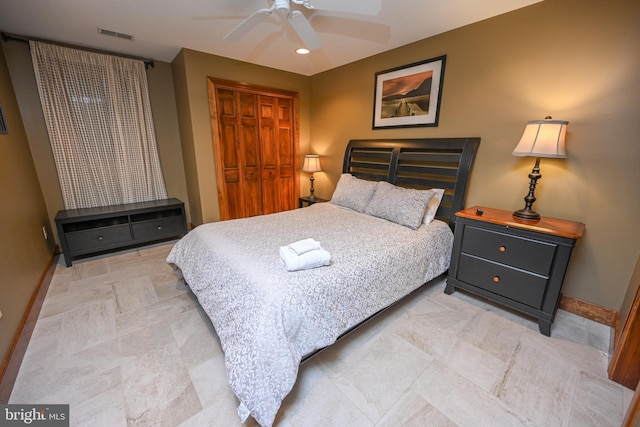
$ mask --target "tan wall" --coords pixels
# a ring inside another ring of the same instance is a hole
[[[193,221],[195,225],[220,220],[217,191],[207,84],[207,77],[213,77],[268,87],[288,90],[299,93],[300,111],[300,155],[308,154],[309,145],[309,110],[310,94],[309,77],[190,50],[184,48],[172,63],[175,77],[175,88],[186,172]],[[308,180],[301,180],[301,191],[305,192],[308,188]]]
[[[640,87],[638,79],[640,72],[640,2],[621,1],[548,0],[531,6],[409,45],[312,77],[311,133],[313,150],[324,156],[325,173],[316,174],[316,193],[322,197],[330,197],[339,176],[344,148],[350,138],[480,136],[482,140],[473,171],[467,203],[514,210],[524,206],[523,198],[528,190],[528,177],[535,159],[511,157],[527,121],[551,116],[570,121],[567,139],[568,160],[543,159],[534,208],[544,216],[575,220],[586,223],[586,232],[574,252],[565,283],[564,294],[616,310],[620,308],[639,251],[640,221],[640,142]],[[445,54],[447,58],[439,127],[372,131],[374,73]]]
[[[55,240],[58,241],[54,218],[57,211],[63,208],[62,194],[58,181],[57,174],[38,93],[33,69],[28,44],[14,41],[2,42],[11,76],[11,80],[15,91],[32,155],[41,189],[47,209],[49,221],[52,226]]]
[[[158,151],[168,196],[177,198],[184,202],[188,219],[190,216],[190,212],[182,151],[175,96],[173,89],[173,77],[171,64],[155,60],[154,67],[147,70],[147,75],[150,99],[155,128]]]
[[[58,210],[64,209],[64,205],[38,93],[29,51],[28,44],[15,41],[2,42],[2,46],[5,51],[13,85],[17,96],[25,128],[48,213],[50,223],[55,228],[54,218]],[[176,197],[184,201],[188,212],[187,192],[176,108],[175,96],[173,92],[173,77],[170,64],[156,61],[154,67],[148,68],[147,73],[150,97],[160,160],[169,197]],[[54,229],[55,240],[59,240]]]
[[[183,49],[172,62],[172,67],[174,79],[174,89],[176,96],[176,100],[180,133],[180,138],[182,142],[182,151],[188,195],[188,200],[191,211],[191,223],[198,225],[203,223],[202,205],[200,195],[200,185],[198,177],[198,166],[196,160],[196,148],[193,137],[194,133],[191,121],[191,109],[189,103],[190,100],[184,51]]]
[[[0,102],[3,107],[9,133],[5,135],[0,135],[0,199],[2,203],[0,210],[0,310],[2,314],[0,321],[0,359],[4,359],[23,316],[29,301],[47,268],[54,246],[44,201],[39,184],[13,87],[9,75],[2,46],[0,46]],[[50,239],[45,241],[42,229],[43,225],[47,230]]]

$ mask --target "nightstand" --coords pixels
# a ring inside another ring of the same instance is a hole
[[[585,227],[583,223],[544,217],[538,221],[527,221],[514,218],[511,211],[507,211],[476,206],[456,213],[456,221],[452,256],[445,293],[452,294],[457,288],[465,290],[526,314],[538,319],[539,329],[542,334],[549,336],[561,295],[562,286],[572,250],[578,238],[582,236]]]
[[[308,197],[299,197],[299,208],[302,208],[306,203],[306,206],[310,206],[316,203],[328,202],[327,201],[329,200],[315,197],[316,198],[311,198],[307,196]]]

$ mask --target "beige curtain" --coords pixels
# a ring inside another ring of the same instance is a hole
[[[82,208],[163,199],[167,197],[158,155],[149,98],[145,67],[143,61],[73,49],[41,42],[30,41],[31,53],[39,92],[66,209]]]

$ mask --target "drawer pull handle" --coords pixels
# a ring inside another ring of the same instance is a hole
[[[103,236],[98,236],[98,240],[101,240],[99,241],[103,240]]]
[[[500,246],[499,249],[500,252],[506,252],[506,247],[504,246]]]
[[[159,226],[158,225],[157,230],[161,230],[162,228],[163,227]]]
[[[495,283],[499,283],[500,282],[500,278],[499,276],[495,276],[494,275],[493,280]]]

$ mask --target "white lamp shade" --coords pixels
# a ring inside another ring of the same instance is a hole
[[[305,155],[304,163],[302,168],[303,172],[313,173],[322,171],[320,164],[319,156],[317,155]]]
[[[524,132],[520,141],[512,153],[515,156],[524,156],[554,158],[566,158],[565,139],[568,121],[552,120],[544,119],[546,120],[531,121],[527,123]]]

